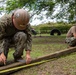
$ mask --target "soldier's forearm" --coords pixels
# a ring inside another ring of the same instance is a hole
[[[73,35],[76,39],[76,33],[73,33]]]
[[[30,55],[30,50],[27,50],[26,53],[26,55]]]

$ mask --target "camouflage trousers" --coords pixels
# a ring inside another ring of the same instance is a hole
[[[15,52],[13,54],[14,58],[18,58],[22,56],[23,55],[23,51],[26,45],[27,35],[23,32],[18,32],[11,38],[5,38],[3,41],[3,45],[4,53],[6,57],[8,56],[9,48],[13,46],[15,50]]]
[[[65,41],[68,45],[69,44],[70,47],[72,47],[76,46],[76,38],[74,37],[68,37],[68,39],[67,37]]]

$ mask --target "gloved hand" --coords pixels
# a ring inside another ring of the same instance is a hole
[[[3,52],[0,54],[0,63],[3,63],[5,66],[6,62],[6,57]]]

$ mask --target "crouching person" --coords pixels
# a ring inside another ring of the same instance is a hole
[[[76,46],[76,26],[72,26],[67,33],[65,42],[70,46],[68,47],[72,47]]]
[[[23,9],[18,9],[11,15],[3,15],[5,16],[1,17],[0,22],[0,63],[5,64],[6,64],[7,59],[9,50],[11,44],[15,46],[14,47],[15,51],[14,50],[13,56],[15,61],[18,61],[22,59],[23,51],[26,50],[25,52],[27,53],[25,55],[26,63],[27,64],[31,62],[31,56],[30,55],[32,43],[31,45],[32,38],[31,35],[31,27],[29,23],[29,17],[30,19],[28,12]]]

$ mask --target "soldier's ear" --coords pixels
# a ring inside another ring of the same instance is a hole
[[[12,18],[12,22],[13,22],[13,18],[14,14],[13,12],[11,18]]]
[[[13,17],[14,13],[12,13],[12,15]]]

